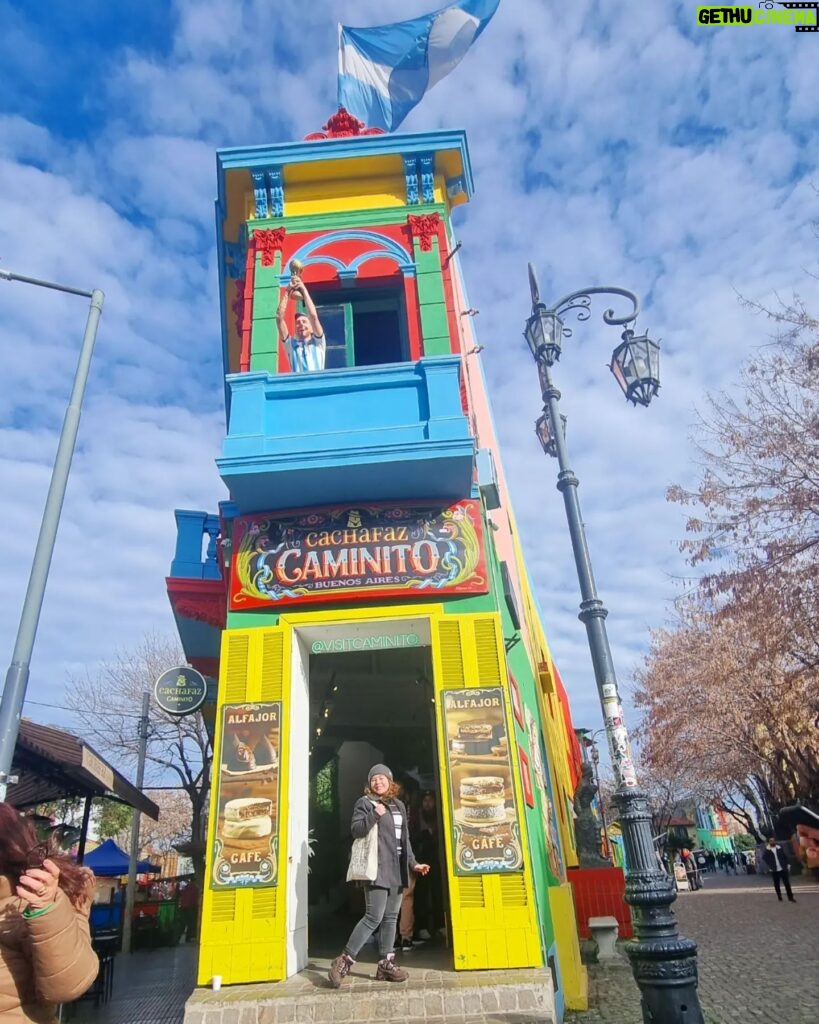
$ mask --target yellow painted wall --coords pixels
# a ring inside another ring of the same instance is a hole
[[[446,836],[455,968],[459,970],[493,968],[541,966],[543,962],[535,904],[534,884],[529,863],[523,797],[513,743],[510,748],[514,786],[524,854],[524,871],[515,873],[467,876],[456,876],[453,870],[454,856],[448,782],[446,775],[446,739],[442,722],[442,701],[436,696],[438,707],[438,738],[442,791],[442,817]],[[514,737],[500,617],[496,615],[452,615],[433,621],[434,682],[436,695],[443,689],[501,686],[506,694],[507,735]]]
[[[571,883],[549,888],[549,899],[565,1001],[566,1010],[584,1010],[588,1008],[588,976],[586,968],[581,962],[576,918]]]
[[[542,959],[520,781],[516,760],[511,762],[524,854],[524,870],[502,875],[456,876],[452,869],[454,856],[440,693],[446,689],[499,686],[506,692],[508,686],[500,618],[497,614],[445,615],[441,605],[315,612],[283,616],[277,626],[227,630],[223,633],[213,771],[221,762],[221,709],[226,703],[282,699],[278,886],[254,890],[212,890],[207,883],[204,891],[198,983],[208,985],[214,975],[221,975],[224,985],[282,979],[286,976],[287,902],[286,880],[288,795],[291,770],[289,728],[290,669],[294,630],[301,626],[359,621],[398,620],[422,617],[430,619],[434,684],[439,716],[438,744],[441,769],[443,822],[445,827],[455,969],[542,966]],[[208,829],[207,880],[212,870],[217,808],[213,804]],[[511,701],[506,699],[507,732],[512,736]]]
[[[284,978],[286,962],[286,842],[287,796],[289,784],[289,734],[287,716],[283,713],[280,725],[280,774],[278,885],[259,889],[210,889],[217,814],[216,801],[211,801],[198,968],[198,985],[208,985],[214,975],[220,975],[225,985]],[[280,626],[261,630],[225,630],[222,641],[213,768],[215,777],[221,762],[221,710],[224,704],[280,700],[286,708],[290,691],[289,673],[284,670],[290,663],[290,632]]]

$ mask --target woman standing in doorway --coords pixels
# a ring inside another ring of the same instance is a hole
[[[365,883],[365,914],[353,930],[342,953],[332,962],[328,976],[331,985],[337,989],[354,964],[362,946],[379,929],[379,961],[377,967],[376,980],[399,982],[407,980],[407,972],[396,966],[393,950],[397,919],[404,889],[408,884],[410,871],[423,876],[429,871],[429,865],[417,863],[410,843],[406,807],[397,796],[398,788],[393,781],[393,774],[385,764],[376,764],[369,771],[365,795],[356,802],[352,813],[351,832],[354,839],[365,837],[374,828],[378,828],[378,866],[376,879],[371,883]]]

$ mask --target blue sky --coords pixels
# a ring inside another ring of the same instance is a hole
[[[705,391],[730,385],[742,360],[771,337],[771,323],[741,307],[736,295],[771,304],[798,291],[811,304],[816,291],[817,149],[819,38],[785,27],[707,28],[696,25],[694,2],[501,0],[499,11],[471,53],[408,117],[403,131],[463,127],[468,131],[477,195],[454,219],[472,305],[509,481],[553,651],[572,696],[576,721],[596,728],[600,721],[583,627],[576,619],[577,587],[553,462],[543,459],[531,429],[539,410],[537,380],[520,332],[529,310],[526,262],[535,261],[546,301],[585,285],[616,283],[642,294],[641,325],[663,340],[663,387],[649,410],[627,407],[605,366],[618,337],[598,316],[576,328],[557,370],[583,510],[621,684],[625,684],[688,571],[677,549],[684,514],[663,499],[667,484],[696,479],[687,432]],[[68,678],[135,644],[147,630],[172,630],[163,581],[174,551],[174,507],[214,509],[224,493],[213,463],[224,431],[213,215],[216,147],[300,139],[334,112],[337,21],[363,26],[427,13],[426,0],[299,3],[264,0],[189,0],[163,4],[55,0],[47,6],[0,2],[0,264],[16,272],[106,292],[106,305],[32,669],[31,700],[62,705]],[[0,412],[0,492],[6,497],[0,545],[0,651],[10,654],[86,311],[84,301],[0,281],[0,344],[4,366]],[[31,704],[26,713],[44,722],[65,720],[62,711]]]

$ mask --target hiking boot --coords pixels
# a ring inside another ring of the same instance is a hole
[[[351,967],[354,962],[345,954],[341,954],[332,961],[328,974],[328,978],[330,983],[333,988],[339,988],[343,980],[349,972]]]
[[[396,965],[393,957],[388,957],[379,961],[377,966],[376,981],[402,982],[407,981],[408,973]]]

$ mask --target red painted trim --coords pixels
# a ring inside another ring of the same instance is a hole
[[[227,608],[227,592],[225,579],[213,580],[189,579],[169,577],[166,581],[167,592],[174,612],[178,617],[203,622],[219,630],[225,629]]]
[[[422,358],[423,353],[420,311],[417,288],[417,278],[406,275],[403,282],[405,303],[407,316],[409,349],[409,360],[414,362]]]
[[[535,808],[535,801],[531,778],[531,774],[529,758],[522,748],[518,745],[518,755],[525,802],[529,808]]]
[[[569,765],[572,776],[572,783],[575,788],[581,776],[583,760],[580,744],[574,729],[568,696],[556,665],[552,661],[552,672],[555,683],[555,689],[561,709],[570,754]]]
[[[511,696],[513,713],[516,721],[521,730],[525,729],[523,711],[520,692],[516,681],[511,671],[508,671],[508,678]]]

